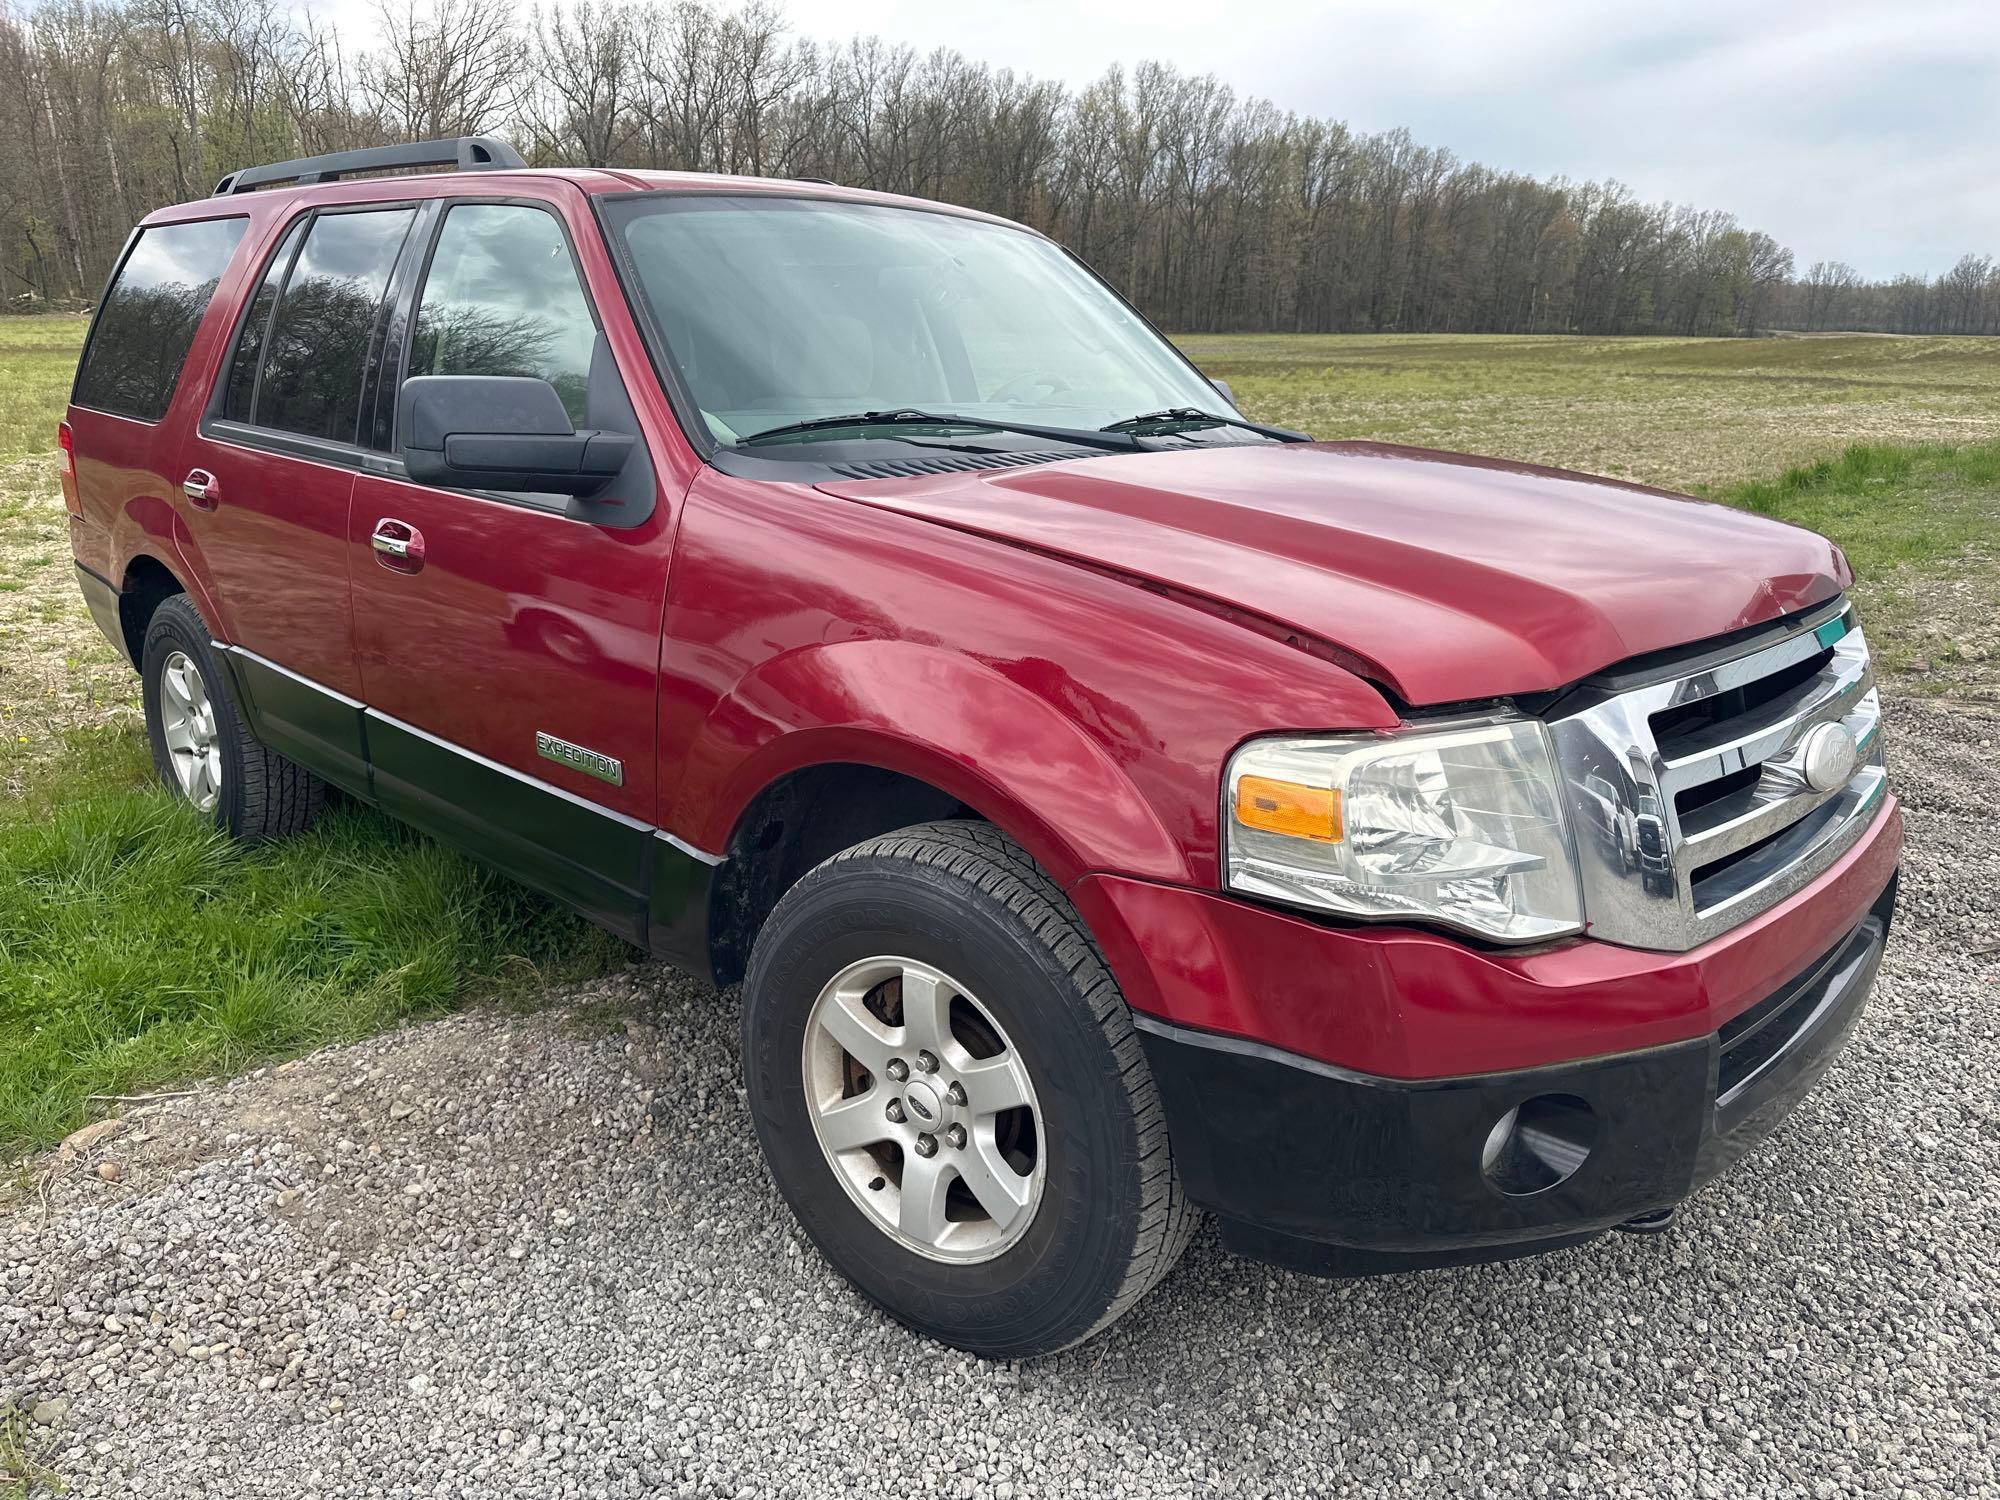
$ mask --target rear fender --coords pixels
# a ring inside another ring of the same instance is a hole
[[[110,555],[116,561],[112,579],[121,589],[135,559],[144,555],[161,564],[182,586],[216,640],[230,640],[228,625],[216,604],[198,548],[182,517],[166,501],[150,495],[132,499],[114,518]]]

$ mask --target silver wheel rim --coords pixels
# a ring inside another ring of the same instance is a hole
[[[912,959],[886,956],[863,960],[842,970],[823,988],[808,1018],[802,1056],[808,1108],[819,1143],[834,1174],[867,1218],[895,1242],[929,1259],[962,1263],[990,1260],[1014,1245],[1032,1224],[1042,1196],[1046,1158],[1042,1120],[1032,1081],[1012,1042],[978,998],[941,971]]]
[[[186,654],[177,650],[169,654],[162,667],[160,703],[162,729],[175,782],[182,796],[196,809],[205,812],[213,811],[219,799],[222,773],[220,749],[213,704],[200,670]]]

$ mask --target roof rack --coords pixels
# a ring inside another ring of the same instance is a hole
[[[415,167],[444,166],[463,171],[518,169],[527,165],[512,145],[493,137],[470,136],[347,151],[239,169],[223,177],[214,188],[214,196],[233,195],[278,182],[295,182],[302,185],[331,182],[349,174]]]

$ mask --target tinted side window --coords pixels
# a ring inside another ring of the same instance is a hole
[[[269,330],[272,309],[304,229],[305,222],[302,218],[286,235],[279,249],[272,259],[243,324],[227,378],[222,414],[229,420],[246,423],[250,421],[258,367]]]
[[[404,209],[323,214],[313,221],[273,317],[252,419],[258,426],[352,443],[356,436],[363,372],[385,289],[415,210]]]
[[[553,214],[519,205],[461,204],[447,213],[428,271],[413,334],[408,374],[533,376],[548,380],[557,388],[574,425],[585,425],[587,382],[597,330],[563,231]]]
[[[107,291],[81,364],[72,397],[76,404],[156,422],[167,409],[199,323],[248,223],[239,217],[154,226],[143,230]]]

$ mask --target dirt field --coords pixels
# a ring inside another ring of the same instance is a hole
[[[1496,336],[1256,336],[1189,336],[1178,341],[1206,372],[1229,381],[1240,402],[1260,418],[1328,437],[1365,437],[1471,451],[1613,475],[1684,490],[1722,487],[1835,455],[1854,442],[1975,444],[2000,438],[2000,339],[1836,335],[1750,340]]]
[[[802,1236],[758,1163],[737,1074],[737,1001],[655,964],[618,969],[523,1016],[487,1006],[129,1110],[76,1148],[38,1159],[31,1195],[0,1209],[0,1445],[10,1401],[26,1455],[81,1495],[111,1497],[659,1497],[859,1500],[863,1497],[1591,1497],[1595,1500],[1957,1500],[2000,1493],[2000,1348],[1993,1336],[2000,1167],[1991,1076],[2000,1063],[2000,958],[1987,953],[2000,858],[1980,831],[2000,713],[1894,700],[1890,746],[1911,835],[1899,932],[1856,1038],[1801,1111],[1736,1170],[1695,1196],[1667,1236],[1609,1239],[1531,1260],[1343,1282],[1310,1280],[1232,1258],[1205,1231],[1170,1278],[1101,1339],[1065,1356],[1020,1364],[975,1360],[912,1335],[848,1288]]]

